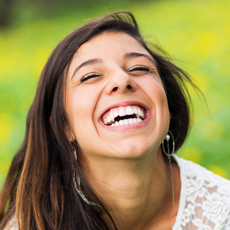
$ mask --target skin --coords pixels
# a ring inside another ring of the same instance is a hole
[[[155,66],[155,61],[136,39],[122,32],[104,32],[85,43],[80,47],[71,62],[67,78],[66,103],[66,109],[70,124],[67,134],[72,141],[76,139],[79,146],[78,157],[83,167],[84,172],[92,186],[111,214],[119,230],[128,229],[139,230],[170,229],[175,221],[178,208],[180,188],[179,169],[173,162],[173,172],[175,184],[175,205],[172,207],[172,188],[168,164],[163,159],[160,146],[169,129],[170,117],[167,100],[163,85]],[[113,127],[104,125],[102,115],[111,108],[128,105],[140,105],[146,109],[146,119],[139,123],[130,125]],[[104,214],[103,219],[111,226],[109,218]]]

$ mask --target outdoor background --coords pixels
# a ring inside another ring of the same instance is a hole
[[[206,98],[207,107],[204,100],[192,90],[191,91],[194,106],[193,125],[189,138],[179,153],[179,155],[202,165],[224,177],[230,179],[230,101],[230,0],[150,0],[102,1],[78,0],[74,1],[68,0],[42,0],[38,1],[20,0],[0,0],[0,6],[0,143],[0,189],[8,170],[12,159],[24,138],[26,114],[34,96],[39,76],[44,65],[49,55],[58,42],[75,28],[81,25],[83,20],[108,12],[120,10],[129,10],[134,14],[140,26],[143,36],[149,41],[155,42],[166,50],[170,56],[174,58],[176,63],[191,75],[197,85],[203,92]]]

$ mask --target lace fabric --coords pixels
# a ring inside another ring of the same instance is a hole
[[[194,163],[180,158],[175,155],[175,159],[180,169],[181,189],[180,198],[180,202],[177,216],[176,221],[171,230],[230,230],[230,181],[223,178]],[[18,230],[17,225],[16,219],[14,217],[8,224],[5,230]]]
[[[230,230],[230,181],[219,176],[198,165],[194,163],[180,158],[175,155],[175,159],[180,169],[181,184],[181,188],[180,201],[177,218],[175,223],[172,229],[175,230]]]
[[[5,226],[4,230],[18,230],[17,223],[15,216],[8,222],[8,223],[6,227]]]

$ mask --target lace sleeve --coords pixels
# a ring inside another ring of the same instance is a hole
[[[230,228],[230,181],[220,177],[202,167],[191,162],[186,161],[182,159],[177,158],[177,161],[179,164],[181,176],[181,181],[182,185],[181,192],[180,205],[176,223],[172,230],[229,230]]]
[[[15,215],[8,223],[4,229],[5,230],[18,230],[18,227]]]

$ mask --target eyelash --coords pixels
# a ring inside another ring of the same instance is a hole
[[[150,72],[150,68],[147,66],[133,66],[135,67],[131,67],[129,70],[129,72],[134,71],[143,71]],[[91,73],[85,76],[81,79],[81,83],[87,80],[92,78],[102,76],[99,74],[95,73]]]
[[[89,73],[91,74],[88,74],[81,79],[81,83],[87,80],[92,78],[102,76],[99,74],[93,73]]]
[[[150,72],[150,68],[149,67],[144,65],[145,66],[135,66],[130,68],[129,71],[143,71]]]

